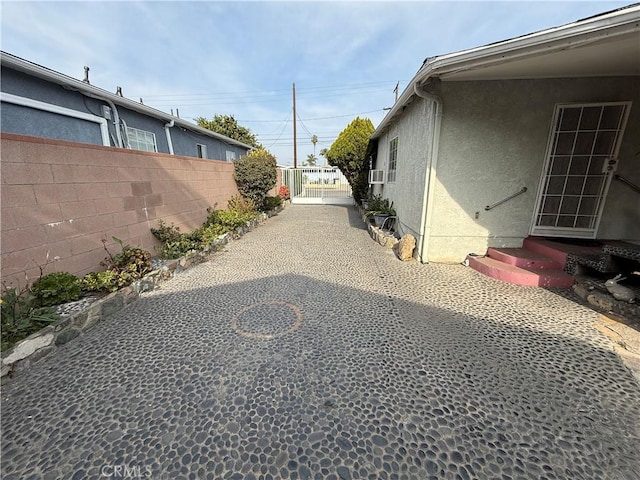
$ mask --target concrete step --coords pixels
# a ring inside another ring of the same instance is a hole
[[[470,267],[479,272],[490,277],[511,283],[528,286],[551,287],[557,287],[568,288],[572,286],[574,282],[573,277],[560,270],[551,269],[549,270],[538,270],[518,267],[489,257],[478,257],[470,256],[467,257]]]
[[[583,254],[587,255],[601,253],[601,247],[572,245],[554,241],[539,237],[528,237],[524,239],[523,248],[537,253],[552,259],[560,265],[563,270],[569,253],[578,254]]]
[[[499,261],[522,268],[533,270],[562,270],[562,265],[549,257],[525,248],[488,248],[487,256]]]

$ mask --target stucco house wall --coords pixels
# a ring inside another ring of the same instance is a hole
[[[6,102],[2,102],[2,107],[0,111],[0,123],[3,132],[47,138],[93,144],[102,145],[102,139],[99,125],[93,122]],[[2,92],[22,97],[84,113],[100,116],[100,104],[94,99],[85,97],[78,92],[63,89],[59,86],[35,77],[27,75],[9,68],[1,67],[0,74],[2,79],[1,88]]]
[[[431,114],[432,104],[416,98],[406,109],[406,115],[400,118],[378,141],[378,153],[375,168],[385,170],[385,185],[374,185],[373,193],[379,194],[393,202],[398,216],[400,234],[409,233],[420,239],[420,221],[422,214],[424,190],[425,186],[425,170],[428,153],[432,140],[432,125],[433,115]],[[396,172],[396,180],[390,183],[386,180],[389,170],[389,151],[390,143],[396,136],[398,140],[398,146]]]
[[[0,111],[0,122],[3,132],[98,145],[103,145],[99,124],[82,119],[3,101]],[[3,65],[0,72],[2,78],[1,89],[3,93],[34,100],[100,118],[105,118],[103,108],[108,103],[76,91]],[[208,135],[176,124],[169,131],[175,155],[198,157],[197,144],[205,145],[208,159],[227,161],[227,151],[233,152],[237,158],[246,154],[249,149]],[[118,115],[127,126],[155,134],[157,153],[170,153],[169,145],[165,129],[169,116],[158,111],[161,118],[117,105]],[[111,146],[115,146],[116,133],[113,119],[107,119],[107,125]],[[111,95],[113,99],[118,99],[115,95],[96,89],[103,95]]]
[[[633,101],[621,146],[617,173],[640,185],[640,93],[636,77],[584,78],[440,82],[429,89],[443,99],[442,124],[437,162],[434,168],[426,232],[424,261],[460,263],[469,253],[485,254],[487,247],[520,247],[524,238],[530,234],[555,105],[563,103],[596,103],[622,101]],[[397,178],[395,182],[372,186],[372,191],[393,201],[400,219],[400,233],[413,233],[421,244],[420,229],[425,182],[432,143],[433,102],[415,97],[402,113],[378,139],[377,169],[384,169],[388,175],[389,141],[398,136]],[[640,242],[640,195],[619,182],[612,180],[597,237]],[[489,211],[483,209],[517,192],[527,186],[527,192]]]
[[[619,172],[635,182],[640,182],[640,160],[638,154],[640,91],[637,87],[637,77],[601,78],[450,82],[442,82],[436,92],[444,100],[444,113],[432,209],[432,217],[427,260],[439,262],[461,262],[469,252],[484,254],[487,247],[519,247],[530,231],[554,108],[557,103],[582,103],[632,100],[634,103],[621,147]],[[612,182],[598,237],[636,240],[640,238],[640,204],[637,194],[618,182]],[[484,208],[520,190],[524,185],[528,188],[527,192],[488,212]],[[413,141],[422,141],[418,136]]]

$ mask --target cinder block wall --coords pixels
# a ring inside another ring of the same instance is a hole
[[[34,280],[39,276],[39,266],[49,262],[45,272],[67,271],[80,276],[92,271],[101,271],[100,262],[106,255],[101,241],[104,237],[112,254],[120,249],[112,240],[114,236],[129,244],[140,246],[154,253],[157,242],[150,232],[160,219],[177,224],[184,232],[200,226],[205,219],[207,207],[226,208],[228,199],[238,192],[233,176],[234,167],[232,163],[81,144],[2,133],[0,138],[1,170],[1,274],[3,282],[18,286]]]

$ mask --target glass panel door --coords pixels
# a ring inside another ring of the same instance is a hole
[[[532,234],[537,235],[595,238],[607,191],[617,165],[617,156],[631,102],[617,103],[578,105],[560,105],[556,106],[543,177],[539,190],[536,212]]]

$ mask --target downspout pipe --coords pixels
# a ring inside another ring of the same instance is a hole
[[[171,119],[171,121],[165,124],[164,127],[168,145],[169,153],[174,156],[174,151],[170,131],[169,129],[173,127],[175,123],[174,119]]]
[[[428,263],[428,254],[429,240],[431,228],[431,222],[433,211],[433,199],[434,195],[433,188],[436,179],[441,127],[443,111],[443,103],[441,97],[426,91],[420,87],[418,81],[414,85],[414,93],[421,98],[432,101],[434,105],[433,114],[432,142],[429,155],[427,159],[421,215],[421,219],[419,235],[421,239],[418,250],[418,254],[422,263]]]

